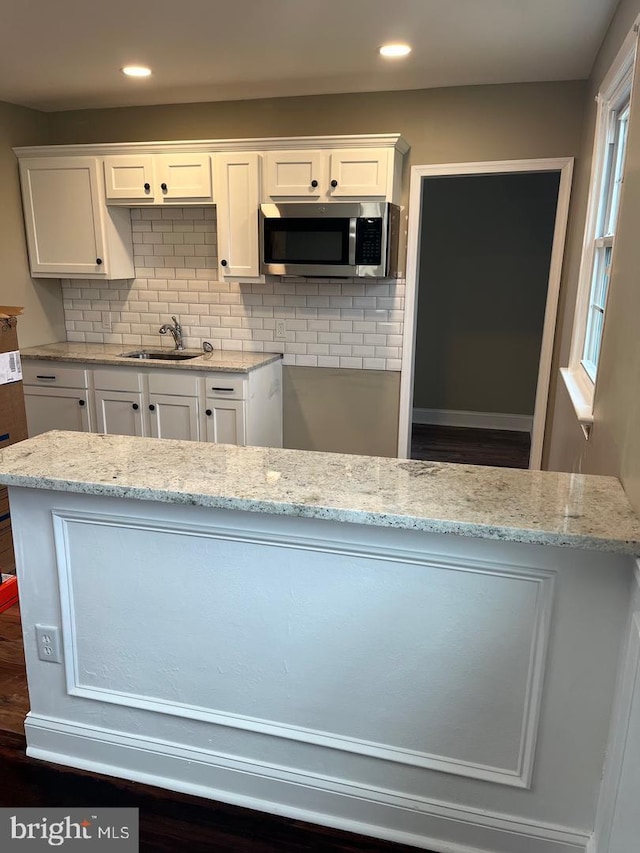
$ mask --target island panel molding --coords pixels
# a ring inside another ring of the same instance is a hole
[[[435,850],[444,841],[446,850],[477,853],[589,853],[590,834],[544,822],[408,794],[385,787],[374,788],[316,773],[307,773],[285,766],[234,757],[155,738],[152,746],[146,736],[126,734],[100,726],[86,727],[31,712],[25,723],[29,744],[27,755],[57,764],[64,755],[65,763],[82,770],[113,776],[122,776],[143,784],[166,787],[192,796],[210,798],[214,790],[216,798],[233,805],[265,811],[278,803],[276,812],[291,818],[385,839],[397,843]],[[337,799],[347,806],[336,810]]]
[[[553,589],[553,573],[483,561],[450,562],[426,553],[390,549],[378,554],[307,538],[269,535],[176,523],[169,533],[151,519],[53,512],[68,694],[257,732],[521,788],[531,784]],[[188,635],[168,634],[166,590],[171,588],[176,565],[181,565],[180,594],[191,602],[191,629]],[[136,566],[144,557],[157,565],[156,583],[130,609]],[[398,618],[391,633],[372,632],[382,606],[393,606]],[[305,624],[314,625],[293,644],[278,636],[278,625],[288,624],[292,633]],[[199,653],[205,657],[200,678],[181,663]],[[342,668],[346,648],[358,654],[362,667]],[[255,716],[253,691],[257,685],[265,692],[261,717]],[[500,614],[509,613],[510,642],[501,642]],[[256,628],[256,635],[239,643],[236,629],[242,624]],[[402,663],[402,648],[411,645],[420,662]],[[213,572],[217,593],[210,598],[201,594]],[[479,653],[478,640],[494,650],[490,659]],[[322,623],[311,616],[321,598]],[[382,591],[374,593],[374,579],[383,575]],[[362,708],[377,708],[376,715],[362,715]],[[450,730],[450,714],[457,716],[456,728]]]
[[[385,459],[75,433],[49,433],[2,451],[0,481],[9,485],[31,710],[24,724],[29,756],[433,850],[504,853],[587,853],[591,843],[611,721],[622,738],[631,700],[620,653],[630,632],[629,597],[638,544],[638,524],[614,478],[426,464]],[[322,743],[195,717],[193,707],[345,739],[502,769],[516,767],[520,748],[535,758],[528,788]],[[57,629],[65,641],[63,663],[38,658],[36,625]],[[65,669],[76,654],[73,682],[96,696],[70,695]],[[536,749],[522,737],[523,708],[529,708]],[[628,738],[612,766],[634,766]],[[543,643],[548,643],[537,684],[528,679]],[[129,696],[165,703],[170,710],[135,706]],[[125,694],[122,702],[97,696],[102,689]],[[73,594],[61,596],[60,565]],[[622,701],[613,705],[619,671]]]

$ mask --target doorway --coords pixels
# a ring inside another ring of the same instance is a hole
[[[413,434],[415,458],[536,468],[540,467],[559,286],[573,161],[565,159],[413,167],[411,180],[398,456],[410,457]]]

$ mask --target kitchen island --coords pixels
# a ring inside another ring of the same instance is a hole
[[[0,482],[9,485],[18,567],[31,709],[25,725],[30,756],[442,851],[461,849],[507,853],[585,853],[594,825],[616,688],[621,648],[630,644],[629,603],[637,603],[634,555],[640,554],[640,526],[617,480],[609,478],[78,433],[50,432],[1,452]]]

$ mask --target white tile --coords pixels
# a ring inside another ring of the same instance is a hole
[[[391,371],[401,371],[402,363],[400,359],[386,359],[386,370]]]
[[[353,327],[351,321],[345,320],[332,320],[330,323],[330,327],[331,331],[336,332],[351,332]]]
[[[296,366],[303,366],[314,367],[318,366],[318,357],[314,355],[296,355]]]
[[[295,341],[310,344],[314,344],[318,342],[318,332],[300,331],[295,333]]]
[[[369,358],[365,357],[363,360],[363,369],[381,370],[385,370],[386,366],[385,358]]]
[[[340,368],[362,369],[363,365],[363,359],[358,357],[340,357]]]
[[[352,353],[351,346],[347,345],[339,344],[330,344],[330,354],[337,356],[351,356]]]
[[[340,358],[335,356],[322,356],[318,355],[318,366],[321,367],[336,368],[340,366]]]
[[[329,344],[308,344],[307,351],[309,355],[316,355],[318,356],[329,355]]]

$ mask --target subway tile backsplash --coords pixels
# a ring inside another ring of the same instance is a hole
[[[116,343],[128,347],[169,345],[158,333],[158,328],[174,314],[180,318],[186,347],[200,348],[203,340],[210,340],[217,349],[284,353],[284,364],[398,371],[401,366],[405,281],[346,279],[295,279],[268,277],[266,284],[218,282],[215,208],[153,208],[131,209],[136,279],[122,281],[66,280],[62,281],[67,339],[73,341]],[[275,340],[276,320],[285,320],[286,340]]]

